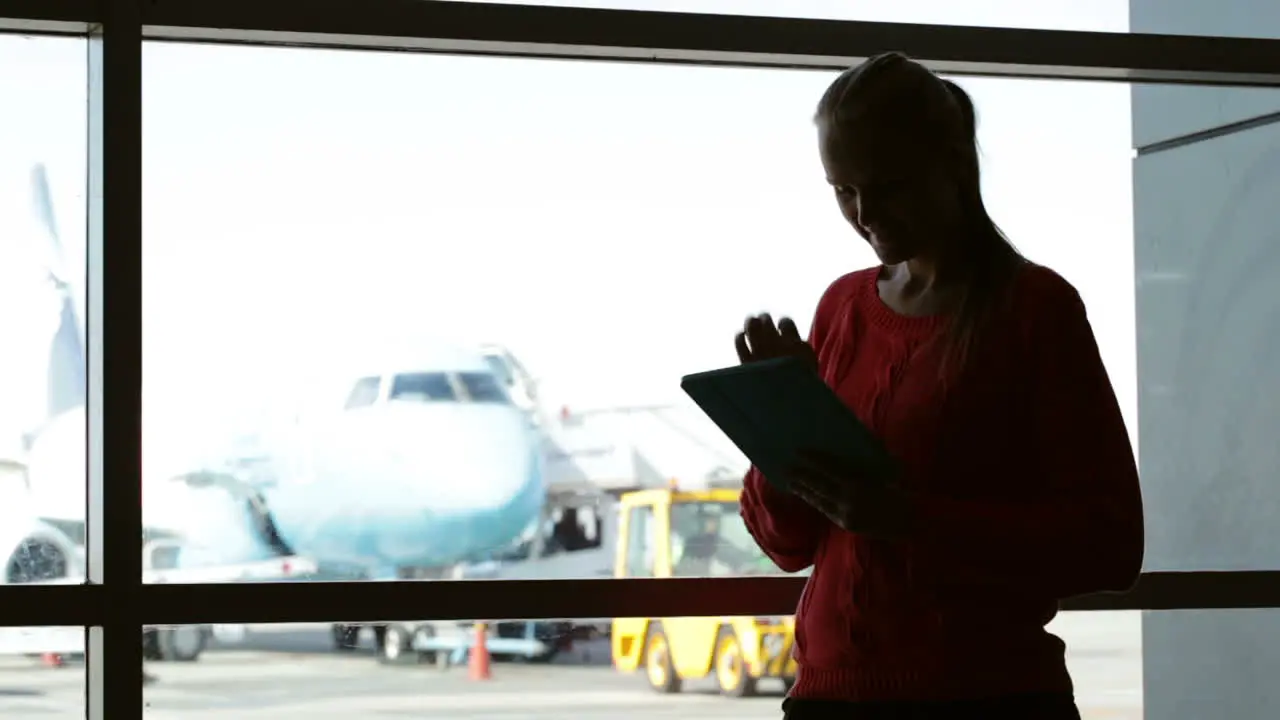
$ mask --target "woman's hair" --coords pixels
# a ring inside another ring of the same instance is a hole
[[[956,83],[941,78],[918,63],[897,52],[878,55],[842,73],[829,87],[819,102],[815,120],[842,138],[864,131],[880,137],[894,136],[903,141],[895,147],[914,147],[919,157],[913,160],[942,166],[957,185],[965,225],[963,253],[964,273],[958,305],[949,325],[942,370],[962,369],[978,340],[988,315],[1006,295],[1022,256],[988,214],[981,192],[975,109],[970,96]]]

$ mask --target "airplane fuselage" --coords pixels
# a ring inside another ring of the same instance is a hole
[[[505,548],[538,519],[545,500],[542,439],[528,411],[517,406],[482,359],[455,353],[432,369],[376,373],[357,378],[342,409],[299,423],[267,444],[267,451],[242,478],[259,496],[250,502],[217,488],[198,489],[203,520],[184,528],[193,545],[183,552],[182,565],[191,566],[253,560],[287,551],[315,559],[323,576],[368,578],[421,577]],[[232,523],[240,526],[239,539],[229,538]]]

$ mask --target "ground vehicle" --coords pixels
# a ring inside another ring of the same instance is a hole
[[[703,677],[714,672],[722,694],[739,697],[753,694],[760,678],[779,678],[789,688],[797,670],[791,653],[794,636],[794,618],[725,617],[617,618],[612,625],[612,657],[617,670],[628,672],[643,668],[651,686],[659,692],[678,693],[684,680]],[[615,575],[619,577],[654,577],[765,574],[780,572],[757,547],[738,514],[738,489],[715,489],[683,492],[673,488],[632,492],[621,497]]]
[[[611,571],[612,547],[610,540],[616,533],[612,515],[604,516],[591,499],[549,496],[545,521],[540,528],[532,528],[527,538],[506,551],[480,562],[457,566],[442,572],[435,579],[494,579],[607,577]],[[390,624],[336,625],[333,630],[335,645],[342,650],[355,648],[362,627],[370,627],[379,661],[388,664],[436,663],[445,666],[463,662],[477,638],[473,623],[447,623],[423,621]],[[547,662],[579,640],[594,638],[608,629],[608,620],[593,621],[496,621],[487,624],[486,647],[494,659],[520,659],[533,662]],[[575,538],[569,528],[583,529],[583,518],[577,514],[585,508],[592,530]]]
[[[175,553],[182,544],[180,539],[163,537],[144,541],[144,583],[244,582],[277,582],[305,579],[313,575],[317,569],[316,563],[308,558],[296,556],[285,556],[254,562],[238,563],[199,569],[185,569],[174,567]],[[234,640],[244,635],[244,627],[237,625],[187,625],[183,626],[148,626],[143,628],[143,653],[146,660],[157,661],[194,662],[202,654],[210,638],[216,636],[223,640]]]

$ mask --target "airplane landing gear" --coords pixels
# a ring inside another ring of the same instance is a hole
[[[338,651],[347,652],[354,651],[358,646],[361,626],[357,625],[333,624],[331,631],[334,647]]]

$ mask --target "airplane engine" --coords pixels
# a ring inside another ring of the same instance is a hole
[[[197,568],[257,561],[294,554],[279,537],[269,512],[258,493],[227,475],[198,473],[187,476],[188,482],[174,495],[166,499],[171,516],[185,518],[181,529],[184,541],[179,552],[177,566],[183,568]]]
[[[0,536],[4,541],[0,547],[6,549],[3,582],[7,584],[17,584],[52,581],[80,575],[82,571],[78,548],[68,536],[50,524],[34,520],[23,532],[6,532],[0,527]]]

